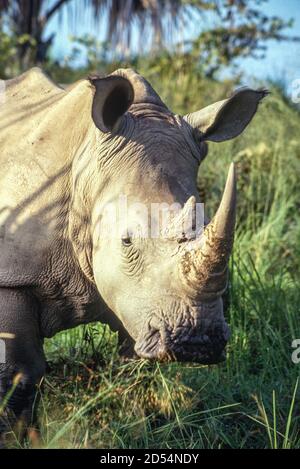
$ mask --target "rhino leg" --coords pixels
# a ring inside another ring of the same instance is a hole
[[[24,289],[0,288],[0,337],[1,343],[0,366],[0,432],[2,436],[13,428],[16,422],[20,422],[19,427],[24,428],[35,422],[36,387],[45,372],[45,362],[43,350],[43,345],[39,330],[39,310],[37,301],[31,294]]]

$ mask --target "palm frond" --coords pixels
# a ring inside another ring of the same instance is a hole
[[[91,0],[85,2],[93,7],[96,22],[105,11],[108,17],[107,34],[107,38],[116,46],[130,47],[132,35],[135,30],[139,37],[139,42],[143,45],[150,42],[157,46],[170,37],[174,28],[184,17],[185,3],[183,0]]]
[[[173,32],[178,32],[179,26],[183,29],[191,12],[199,14],[207,9],[215,6],[215,0],[84,0],[80,1],[70,0],[0,0],[0,18],[6,13],[12,23],[12,27],[18,35],[25,34],[31,35],[35,38],[39,35],[38,41],[41,40],[43,30],[48,21],[56,14],[66,13],[74,29],[87,18],[89,12],[95,26],[103,26],[103,18],[107,18],[106,33],[106,38],[114,46],[129,49],[133,43],[132,39],[134,34],[135,43],[139,43],[139,51],[154,45],[159,47],[165,42],[171,41]]]

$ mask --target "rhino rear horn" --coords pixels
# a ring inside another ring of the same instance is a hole
[[[116,129],[119,123],[120,119],[126,112],[134,100],[134,91],[130,81],[123,77],[117,76],[109,76],[104,78],[94,77],[89,77],[89,79],[94,88],[94,95],[92,107],[92,117],[95,124],[102,132],[111,132]]]

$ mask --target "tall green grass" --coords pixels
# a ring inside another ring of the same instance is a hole
[[[292,340],[300,337],[300,291],[299,284],[300,228],[299,204],[300,196],[300,118],[298,112],[289,105],[277,89],[273,88],[272,93],[261,106],[253,122],[242,136],[232,141],[221,144],[211,144],[209,154],[199,170],[199,189],[210,215],[214,212],[220,200],[230,162],[235,160],[238,171],[239,204],[235,245],[231,261],[230,306],[226,314],[232,331],[226,362],[218,366],[203,366],[188,364],[151,364],[144,360],[123,361],[118,357],[116,336],[102,325],[86,326],[62,333],[47,343],[46,349],[51,370],[45,379],[40,408],[42,447],[109,448],[300,448],[300,414],[298,381],[300,365],[292,362]],[[179,76],[171,82],[159,80],[157,84],[162,96],[175,112],[187,112],[221,98],[229,90],[229,85],[204,81],[200,83],[190,77]],[[150,73],[155,85],[155,71]]]

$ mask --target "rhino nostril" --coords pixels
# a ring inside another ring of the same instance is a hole
[[[150,327],[146,333],[141,335],[137,341],[134,348],[136,353],[141,357],[150,359],[158,357],[162,353],[163,347],[163,341],[161,337],[161,333],[159,329],[152,327]]]

